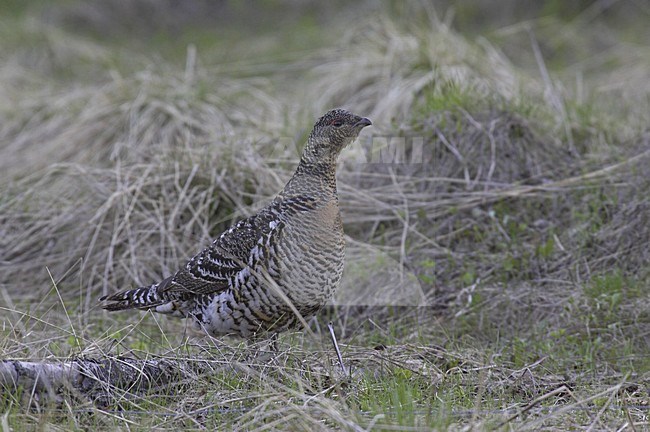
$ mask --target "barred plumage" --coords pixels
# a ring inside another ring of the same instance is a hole
[[[212,335],[237,334],[245,338],[260,332],[281,331],[294,326],[299,322],[295,312],[308,319],[327,302],[339,285],[343,269],[345,247],[335,179],[336,161],[341,151],[355,139],[363,128],[371,124],[370,120],[340,109],[328,112],[315,123],[295,173],[275,199],[256,214],[239,222],[222,234],[208,247],[188,261],[184,267],[171,276],[153,285],[120,292],[100,299],[110,302],[103,307],[108,310],[146,309],[192,319],[197,326]]]

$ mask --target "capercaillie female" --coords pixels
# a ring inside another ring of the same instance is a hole
[[[371,121],[339,108],[328,112],[316,122],[311,132],[297,168],[292,177],[273,201],[254,215],[237,223],[218,237],[213,243],[188,261],[179,271],[161,281],[148,286],[123,291],[101,298],[106,310],[143,309],[191,319],[197,327],[214,336],[233,334],[248,338],[260,333],[284,331],[300,323],[298,316],[309,319],[329,300],[340,284],[344,263],[345,245],[336,184],[336,162],[341,151],[355,139],[364,127],[371,125]]]

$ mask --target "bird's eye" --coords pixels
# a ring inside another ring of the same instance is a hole
[[[342,126],[343,124],[343,120],[339,119],[334,119],[330,124],[335,127],[337,128]]]

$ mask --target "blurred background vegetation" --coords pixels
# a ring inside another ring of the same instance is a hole
[[[0,8],[0,304],[3,310],[0,349],[3,358],[66,358],[77,355],[200,355],[184,349],[188,339],[181,322],[137,314],[107,314],[98,311],[98,296],[164,277],[238,218],[251,214],[280,189],[295,167],[300,148],[316,117],[338,105],[372,118],[374,126],[341,158],[339,188],[349,256],[339,304],[355,303],[347,295],[365,289],[394,306],[411,304],[403,296],[404,281],[426,298],[427,308],[342,308],[328,312],[342,334],[346,355],[358,370],[370,369],[380,352],[391,361],[330,399],[319,392],[328,385],[309,377],[332,359],[288,335],[286,361],[301,371],[263,381],[268,371],[249,382],[225,375],[216,381],[230,390],[209,395],[216,401],[272,391],[286,408],[279,411],[254,399],[239,401],[247,413],[211,413],[207,424],[258,427],[284,416],[298,429],[367,427],[372,424],[414,427],[495,427],[515,409],[563,386],[567,388],[542,403],[569,407],[564,411],[541,411],[517,419],[514,427],[591,427],[605,430],[646,421],[650,363],[650,193],[649,150],[650,74],[650,7],[642,0],[556,1],[306,1],[2,0]],[[372,137],[422,138],[429,159],[420,164],[360,164],[372,149]],[[153,410],[186,414],[208,387],[197,385],[182,400],[155,402]],[[186,424],[187,417],[152,416],[147,426]],[[14,424],[35,420],[6,399]],[[47,419],[83,429],[89,419]],[[285,390],[295,384],[311,388],[318,398]]]

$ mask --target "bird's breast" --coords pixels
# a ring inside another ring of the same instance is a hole
[[[288,220],[285,226],[279,251],[282,255],[282,284],[292,300],[307,306],[325,303],[332,295],[340,283],[345,255],[345,244],[340,214],[338,205],[335,201],[318,207],[311,211],[301,214],[299,224]]]

